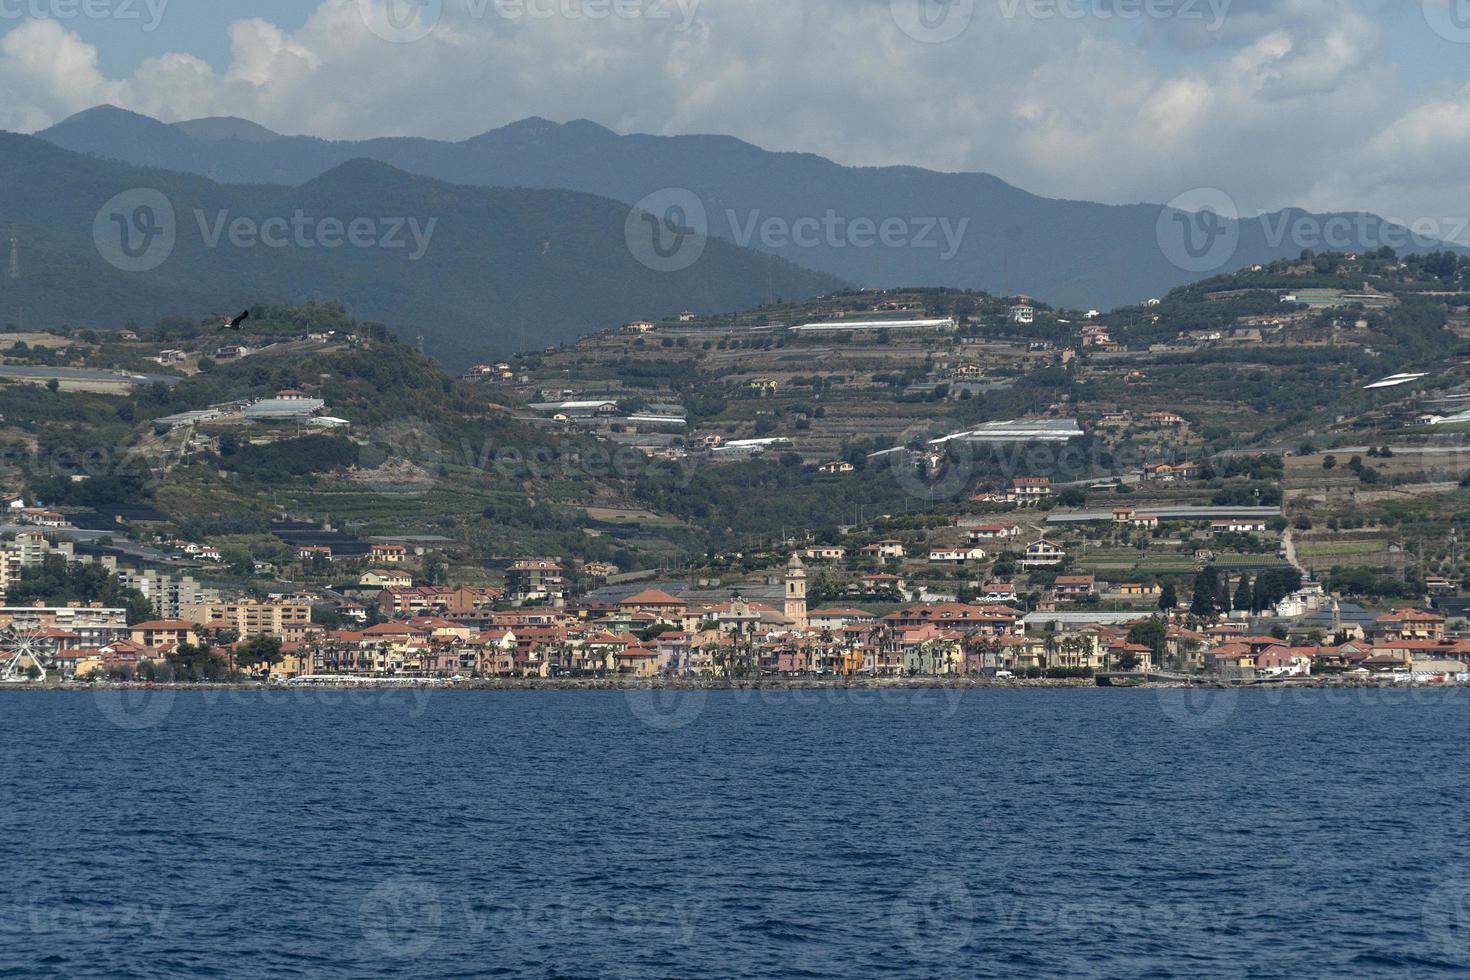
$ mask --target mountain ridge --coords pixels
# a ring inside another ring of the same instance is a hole
[[[621,135],[588,119],[559,124],[536,115],[455,143],[407,136],[342,142],[297,135],[269,141],[192,140],[183,129],[120,110],[90,110],[37,135],[69,148],[238,182],[300,184],[352,157],[371,157],[413,173],[467,186],[565,188],[635,205],[660,192],[683,191],[699,204],[710,236],[738,243],[865,287],[944,286],[1037,296],[1055,304],[1079,309],[1120,307],[1154,297],[1206,275],[1296,256],[1306,247],[1370,250],[1385,240],[1408,239],[1407,233],[1377,216],[1348,212],[1309,216],[1304,225],[1346,220],[1355,230],[1350,238],[1312,246],[1302,235],[1275,236],[1259,217],[1226,224],[1239,243],[1208,268],[1161,240],[1173,215],[1163,204],[1108,204],[1041,197],[987,173],[943,172],[917,166],[849,167],[812,153],[769,151],[729,135]],[[860,226],[897,222],[907,231],[894,242],[869,243],[849,233],[797,243],[789,233],[798,223],[824,220],[830,214]],[[943,219],[965,230],[954,254],[914,240],[925,223]],[[746,238],[747,228],[763,229],[770,220],[781,234]],[[157,126],[172,129],[167,137],[148,143]],[[1429,240],[1414,250],[1431,251],[1443,243]]]
[[[350,159],[298,186],[221,184],[199,175],[142,167],[75,153],[34,137],[0,133],[0,169],[12,178],[0,187],[0,241],[18,239],[19,278],[0,278],[0,315],[5,321],[118,327],[196,309],[201,315],[261,303],[290,304],[340,298],[361,318],[382,321],[406,338],[418,338],[450,367],[562,341],[637,319],[665,317],[687,309],[722,310],[758,304],[771,292],[788,297],[818,295],[843,285],[836,279],[716,239],[705,243],[697,265],[662,272],[639,261],[627,241],[628,207],[578,190],[470,188],[411,173],[370,158]],[[103,257],[102,244],[116,248],[117,224],[135,221],[139,204],[172,214],[173,243],[154,265],[131,272]]]

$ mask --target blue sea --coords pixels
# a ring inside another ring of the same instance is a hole
[[[1464,744],[1470,729],[1470,691],[1177,691],[1082,690],[583,693],[179,692],[0,694],[0,977],[634,977],[1409,977],[1470,975],[1470,792]]]

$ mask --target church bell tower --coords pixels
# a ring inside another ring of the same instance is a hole
[[[807,591],[806,571],[799,556],[793,552],[787,566],[785,580],[785,617],[793,621],[794,629],[805,630],[808,626]]]

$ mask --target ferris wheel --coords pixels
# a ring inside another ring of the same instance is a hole
[[[0,631],[0,683],[16,683],[34,680],[45,680],[47,667],[52,658],[52,644],[45,631],[38,628],[11,625]],[[35,678],[29,677],[29,671],[32,666],[40,673]]]

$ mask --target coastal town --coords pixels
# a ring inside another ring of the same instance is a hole
[[[1461,189],[1470,137],[1470,0],[800,0],[0,0],[0,741],[0,980],[64,977],[392,980],[421,977],[809,980],[1470,977],[1470,781],[1448,750],[1470,719],[1470,205]]]
[[[1470,671],[1470,567],[1456,528],[1470,489],[1470,453],[1462,440],[1470,361],[1425,365],[1426,351],[1470,336],[1470,307],[1432,286],[1446,275],[1470,278],[1470,266],[1377,252],[1286,258],[1111,312],[1058,309],[1032,297],[941,289],[854,289],[750,310],[648,318],[449,372],[422,351],[334,303],[255,308],[246,330],[178,319],[118,330],[13,331],[0,390],[0,679],[11,685],[154,683],[380,684],[574,681],[727,683],[787,678],[968,678],[987,683],[1147,684],[1462,683]]]
[[[1458,684],[1470,681],[1470,630],[1441,612],[1408,606],[1372,611],[1324,593],[1318,583],[1230,577],[1211,567],[1196,574],[1192,600],[1173,584],[1102,583],[1091,575],[1056,575],[1043,597],[1004,582],[986,583],[973,600],[908,593],[902,576],[877,571],[856,577],[846,602],[812,603],[813,571],[840,559],[841,547],[809,546],[751,581],[728,585],[706,581],[601,587],[573,595],[562,563],[552,558],[515,560],[505,568],[503,587],[412,584],[432,558],[401,543],[374,544],[355,588],[259,598],[222,598],[187,578],[127,577],[149,595],[158,618],[129,621],[128,609],[96,604],[0,607],[0,668],[6,681],[69,683],[253,681],[286,684],[437,683],[500,679],[751,680],[778,678],[984,678],[999,683],[1036,679],[1124,682],[1276,682],[1331,678],[1384,683]],[[32,563],[73,557],[32,530],[0,543],[8,576]],[[899,540],[878,541],[874,567],[901,566],[905,549]],[[302,560],[322,561],[320,546],[305,546]],[[1267,604],[1257,598],[1272,588],[1291,588]]]

